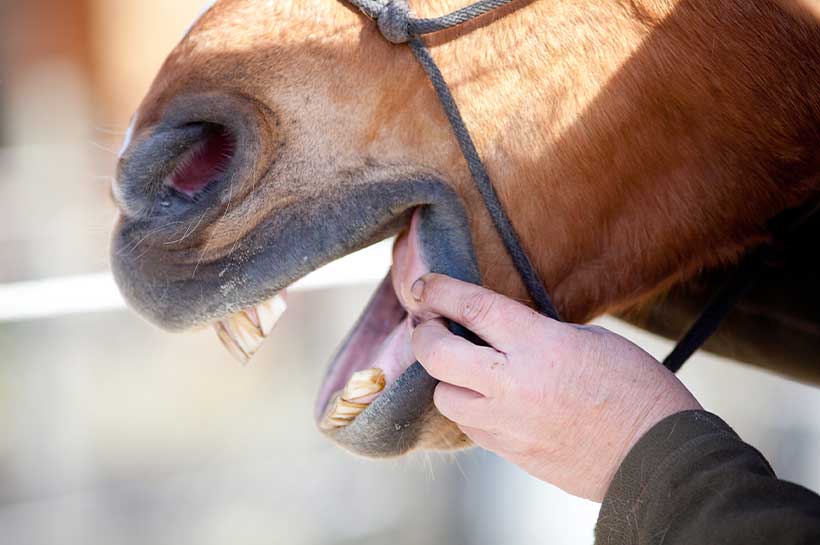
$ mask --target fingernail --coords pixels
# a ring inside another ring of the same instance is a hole
[[[414,299],[418,302],[420,302],[422,298],[424,290],[425,285],[424,280],[420,278],[414,282],[411,288],[411,294]]]

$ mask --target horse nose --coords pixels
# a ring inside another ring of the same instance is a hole
[[[172,215],[213,200],[228,183],[246,183],[265,171],[279,151],[277,117],[253,100],[227,93],[213,91],[205,93],[178,96],[165,104],[147,102],[137,117],[140,121],[122,153],[117,169],[115,193],[124,216],[138,218],[148,214]]]
[[[235,139],[229,129],[222,125],[206,122],[193,122],[173,127],[159,126],[141,132],[124,151],[118,166],[115,192],[125,213],[138,216],[150,210],[156,211],[172,208],[176,201],[194,201],[200,193],[219,181],[233,157]]]

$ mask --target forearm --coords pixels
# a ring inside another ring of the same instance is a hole
[[[603,503],[596,530],[596,543],[609,545],[626,544],[635,545],[713,543],[753,545],[820,543],[820,497],[801,486],[778,480],[769,465],[759,452],[745,443],[718,417],[702,411],[687,411],[669,417],[652,428],[630,452],[615,475]]]

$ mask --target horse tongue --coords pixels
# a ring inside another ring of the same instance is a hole
[[[287,308],[284,290],[267,301],[248,309],[243,310],[217,322],[214,326],[218,336],[228,351],[242,364],[247,363],[259,349]]]

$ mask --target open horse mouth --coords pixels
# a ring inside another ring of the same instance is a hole
[[[298,193],[303,184],[291,177],[294,169],[285,153],[266,163],[253,117],[228,98],[231,114],[192,123],[186,110],[182,121],[170,115],[154,126],[142,130],[120,160],[117,189],[123,210],[112,241],[112,271],[129,304],[164,329],[178,330],[211,325],[232,356],[245,363],[257,352],[287,308],[286,289],[295,281],[327,263],[395,235],[392,267],[333,359],[318,392],[316,421],[322,432],[347,449],[366,456],[396,456],[418,447],[451,448],[465,444],[457,430],[435,445],[422,439],[434,426],[441,437],[441,417],[432,404],[435,382],[415,360],[410,346],[414,317],[406,311],[411,284],[427,271],[441,273],[472,282],[480,282],[466,211],[460,197],[434,174],[419,167],[369,164],[356,172],[357,180],[344,179],[324,185],[321,191]],[[226,219],[232,211],[256,199],[266,209],[250,221],[243,215],[233,225]],[[211,251],[208,247],[217,228],[224,227],[221,247]],[[287,196],[252,193],[273,186],[286,190]]]
[[[318,393],[315,410],[316,421],[320,429],[343,446],[359,454],[381,456],[399,455],[416,446],[414,436],[424,432],[425,422],[434,417],[432,399],[435,382],[416,361],[411,345],[412,332],[419,319],[407,310],[411,286],[415,280],[432,269],[425,256],[424,227],[428,206],[418,206],[403,214],[405,226],[400,230],[393,247],[392,266],[333,358]],[[286,287],[270,298],[220,319],[214,325],[219,338],[231,354],[242,363],[247,362],[264,343],[278,321],[286,311]],[[452,438],[449,444],[435,446],[445,448],[460,446],[463,438]],[[438,271],[459,270],[444,265],[439,261]]]
[[[417,208],[412,214],[410,225],[397,237],[393,251],[393,265],[385,278],[379,285],[365,309],[332,361],[318,395],[316,410],[320,428],[327,430],[347,427],[385,391],[390,389],[415,361],[411,346],[411,333],[418,319],[407,311],[407,298],[413,281],[430,270],[423,257],[419,228],[421,215]],[[215,324],[217,334],[231,354],[242,363],[247,362],[265,341],[286,309],[284,289],[269,300],[226,317]]]
[[[386,389],[390,388],[415,361],[411,346],[411,334],[417,318],[406,310],[410,287],[416,278],[430,270],[423,258],[419,231],[420,215],[417,210],[413,215],[409,229],[401,234],[394,244],[392,268],[380,285],[339,351],[333,359],[317,400],[317,413],[320,417],[320,426],[324,428],[346,427]]]

